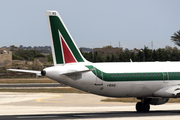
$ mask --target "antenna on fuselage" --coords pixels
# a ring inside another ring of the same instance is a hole
[[[131,62],[133,62],[131,58],[130,61]]]

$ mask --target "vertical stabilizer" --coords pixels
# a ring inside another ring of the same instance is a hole
[[[46,11],[48,21],[49,31],[50,31],[51,45],[52,50],[53,58],[54,65],[62,65],[68,63],[73,63],[84,62],[86,61],[80,52],[73,39],[67,29],[60,16],[57,11]]]

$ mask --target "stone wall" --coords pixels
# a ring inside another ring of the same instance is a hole
[[[26,63],[26,61],[24,60],[13,60],[13,64],[18,65],[25,65]]]
[[[94,48],[93,52],[95,53],[95,52],[99,53],[97,54],[101,56],[112,55],[113,54],[117,56],[121,53],[123,52],[123,48]]]
[[[43,57],[41,58],[35,58],[34,61],[18,60],[13,60],[13,64],[16,65],[30,65],[28,66],[33,65],[38,65],[43,66],[43,64],[48,62],[48,58]]]
[[[0,67],[4,67],[12,65],[12,52],[10,51],[8,51],[4,49],[0,49]]]
[[[48,58],[46,57],[39,57],[34,59],[37,60],[38,58],[39,62],[43,63],[47,63],[48,62]]]

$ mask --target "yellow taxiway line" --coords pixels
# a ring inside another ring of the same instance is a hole
[[[62,97],[62,95],[56,95],[58,96],[44,98],[36,99],[37,102],[58,102],[60,101],[44,101],[45,99],[52,99],[60,97]],[[43,101],[42,101],[42,100],[43,100]]]

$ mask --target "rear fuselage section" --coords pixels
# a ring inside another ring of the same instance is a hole
[[[180,62],[140,62],[106,63],[96,63],[82,62],[84,63],[72,64],[68,64],[57,66],[52,67],[45,69],[47,73],[46,76],[60,83],[63,83],[75,88],[88,92],[100,95],[112,97],[154,97],[153,93],[162,88],[167,86],[176,85],[180,83],[180,70],[177,69],[180,67]],[[79,71],[88,70],[88,69],[93,71],[83,72],[77,72]],[[65,74],[72,72],[74,74]]]

